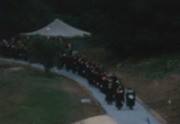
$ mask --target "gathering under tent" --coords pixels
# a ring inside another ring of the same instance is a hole
[[[67,24],[59,19],[55,19],[55,20],[46,26],[38,30],[33,32],[23,33],[21,35],[29,36],[34,35],[41,35],[49,37],[60,37],[67,38],[82,37],[90,36],[92,34],[90,33],[89,32],[78,29]]]

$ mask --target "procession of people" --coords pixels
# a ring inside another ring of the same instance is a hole
[[[90,86],[93,86],[99,89],[105,96],[105,100],[109,106],[110,105],[114,102],[118,110],[120,110],[125,104],[129,109],[133,109],[133,108],[135,104],[135,93],[133,89],[131,88],[126,89],[123,84],[121,80],[117,77],[115,73],[110,73],[106,71],[102,65],[98,65],[95,61],[90,60],[83,55],[79,54],[73,54],[73,49],[71,44],[67,42],[67,52],[63,54],[60,54],[60,62],[61,60],[60,66],[64,68],[68,71],[73,71],[71,72],[76,73],[85,78],[86,78]],[[27,48],[22,44],[21,40],[15,40],[12,38],[9,43],[8,40],[3,40],[0,45],[1,49],[0,50],[1,56],[6,57],[13,57],[16,59],[21,59],[26,61],[28,59]]]
[[[106,101],[108,105],[112,105],[114,101],[117,108],[119,111],[125,104],[129,109],[133,109],[133,108],[135,105],[135,98],[136,96],[134,90],[131,88],[125,88],[122,81],[119,79],[115,73],[110,73],[106,71],[102,65],[99,65],[97,64],[93,61],[89,60],[82,55],[76,54],[75,55],[69,54],[63,54],[60,56],[62,61],[61,66],[62,67],[66,69],[67,71],[71,71],[72,73],[76,73],[85,78],[86,78],[90,86],[93,86],[99,89],[105,96],[105,101]]]

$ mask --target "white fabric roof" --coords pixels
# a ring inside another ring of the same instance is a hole
[[[69,25],[59,19],[55,19],[55,20],[46,26],[36,31],[27,33],[23,33],[22,35],[40,35],[52,37],[58,37],[58,36],[66,38],[81,37],[88,36],[92,35],[90,33],[76,28]]]

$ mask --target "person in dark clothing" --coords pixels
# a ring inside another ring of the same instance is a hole
[[[102,75],[101,73],[101,82],[100,80],[101,84],[100,82],[100,88],[99,88],[101,92],[105,94],[106,92],[107,87],[108,83],[108,77],[105,71]]]
[[[116,107],[120,110],[122,108],[124,101],[124,88],[121,84],[117,87],[116,91],[115,96]]]
[[[113,94],[114,96],[113,88],[113,84],[111,80],[108,82],[108,84],[106,92],[106,96],[105,101],[106,99],[107,104],[112,104],[113,100]]]
[[[130,109],[134,109],[133,108],[135,104],[135,97],[136,97],[135,93],[133,89],[129,88],[126,93],[126,104]]]
[[[113,74],[110,74],[109,78],[111,79],[113,83],[117,83],[116,82],[118,79],[115,73],[111,73]]]

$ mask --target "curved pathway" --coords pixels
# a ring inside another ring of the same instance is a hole
[[[133,110],[130,110],[124,105],[122,109],[118,111],[114,104],[110,105],[107,104],[104,99],[105,99],[105,96],[96,88],[92,86],[89,86],[89,85],[86,79],[76,74],[74,74],[63,69],[60,70],[55,67],[51,69],[52,72],[62,75],[75,81],[79,84],[84,87],[91,92],[92,96],[96,99],[105,110],[109,116],[110,116],[119,124],[166,124],[162,120],[153,114],[145,107],[139,102],[137,100]],[[11,59],[4,59],[0,58],[0,60],[10,61],[17,62],[23,64],[29,65],[36,68],[42,69],[44,68],[42,65],[38,64],[29,64],[26,62],[13,60]]]

